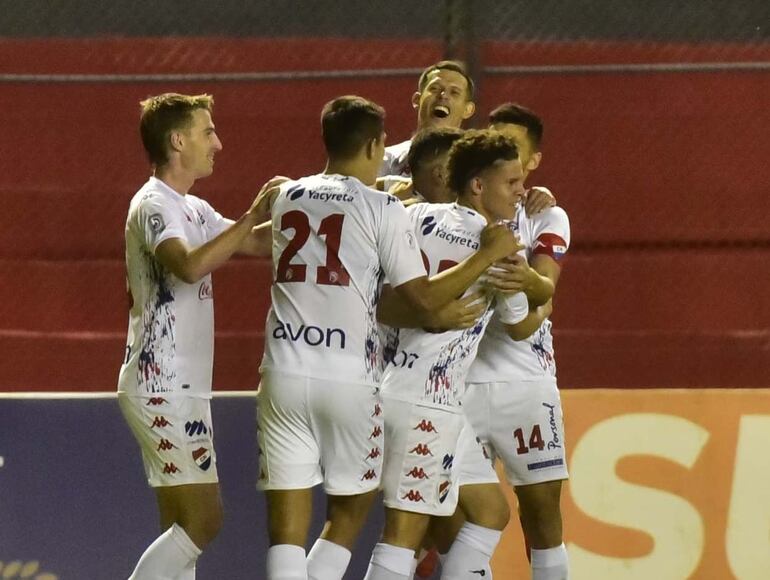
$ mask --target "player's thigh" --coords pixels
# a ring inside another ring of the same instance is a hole
[[[385,457],[383,475],[383,500],[386,506],[393,509],[439,516],[451,515],[456,507],[459,488],[459,471],[456,467],[455,462],[460,434],[465,423],[462,413],[390,399],[386,397],[384,402],[385,420]]]
[[[507,479],[515,487],[568,478],[562,406],[555,380],[547,380],[512,383],[494,383],[491,392],[491,418],[490,441],[504,465]]]
[[[259,470],[257,487],[262,490],[286,490],[311,488],[322,481],[320,448],[312,429],[308,406],[308,394],[311,386],[309,378],[266,371],[263,375],[257,395],[257,440],[259,452]]]
[[[461,486],[483,484],[497,484],[499,480],[494,467],[495,456],[493,447],[488,441],[484,441],[478,434],[468,415],[469,408],[464,397],[463,401],[464,425],[459,437],[456,461],[459,472],[459,482]]]
[[[327,494],[335,496],[348,496],[368,493],[378,487],[381,475],[383,447],[383,412],[379,389],[369,385],[313,380],[310,395],[309,412],[313,432],[318,440],[324,477],[324,488]]]
[[[148,483],[153,487],[168,487],[172,486],[214,484],[218,482],[210,404],[209,399],[178,394],[157,396],[131,396],[121,393],[118,398],[120,409],[140,447]]]

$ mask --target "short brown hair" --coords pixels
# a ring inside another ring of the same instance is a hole
[[[448,161],[448,181],[450,188],[458,194],[462,194],[469,181],[498,161],[502,160],[510,161],[519,159],[518,151],[515,141],[510,137],[496,131],[486,129],[484,130],[468,130],[451,148]]]
[[[467,83],[467,92],[466,97],[468,101],[473,101],[475,89],[475,85],[464,64],[460,61],[448,60],[442,60],[424,69],[419,78],[418,85],[418,92],[422,93],[428,83],[430,74],[435,71],[446,70],[457,72],[463,76]]]
[[[385,109],[373,102],[361,97],[353,95],[346,95],[334,99],[326,104],[323,108],[321,116],[322,132],[324,144],[329,157],[342,158],[352,158],[370,141],[380,139],[384,130]]]
[[[142,141],[150,162],[156,165],[162,165],[168,162],[168,152],[169,136],[172,131],[186,128],[192,121],[192,112],[198,109],[204,109],[210,112],[213,110],[214,99],[210,94],[190,95],[184,95],[176,93],[165,93],[160,95],[150,97],[140,102],[141,109],[140,130]]]

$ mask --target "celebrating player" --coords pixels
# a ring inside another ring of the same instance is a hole
[[[376,309],[383,273],[401,299],[423,312],[442,306],[464,292],[492,263],[517,249],[515,238],[507,227],[493,226],[484,230],[478,251],[442,275],[428,280],[406,212],[397,199],[363,185],[373,183],[385,149],[384,112],[379,106],[360,97],[348,96],[329,101],[322,111],[322,133],[329,160],[323,173],[283,184],[272,205],[274,282],[266,329],[266,343],[257,406],[260,461],[258,486],[267,492],[270,546],[267,559],[267,576],[270,580],[310,578],[321,580],[341,579],[348,565],[351,548],[379,485],[382,459],[382,409],[379,394],[381,356],[376,321]],[[328,497],[327,523],[306,559],[304,548],[311,516],[312,487],[322,482]]]
[[[222,218],[207,202],[188,192],[196,181],[213,173],[214,157],[222,148],[211,117],[213,98],[208,95],[163,94],[143,100],[140,127],[142,141],[155,172],[131,200],[125,231],[128,292],[131,304],[125,360],[119,373],[118,396],[120,408],[140,446],[148,482],[155,489],[163,533],[145,550],[129,580],[194,579],[196,559],[220,529],[222,517],[210,408],[214,335],[212,283],[210,273],[237,251],[265,256],[270,246],[263,231],[252,231],[265,217],[260,199],[236,222]]]

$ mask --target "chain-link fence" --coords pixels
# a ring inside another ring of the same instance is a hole
[[[215,174],[197,190],[226,215],[238,216],[263,180],[276,173],[299,175],[321,170],[324,158],[318,131],[318,115],[323,102],[342,93],[359,93],[386,107],[390,142],[408,137],[416,123],[410,100],[421,68],[446,56],[466,60],[479,85],[477,113],[471,124],[484,125],[490,108],[514,100],[535,109],[545,120],[544,160],[530,181],[551,187],[572,218],[573,244],[560,286],[555,318],[564,386],[767,385],[765,349],[770,325],[768,237],[770,94],[770,3],[762,0],[540,1],[447,0],[426,2],[242,1],[109,2],[28,0],[0,3],[0,111],[0,195],[5,209],[0,230],[1,349],[18,357],[17,365],[0,364],[0,388],[56,388],[38,361],[58,351],[70,388],[110,389],[119,363],[125,323],[121,234],[128,201],[148,172],[137,137],[138,100],[163,91],[212,92],[217,100],[215,118],[224,146]],[[253,278],[266,270],[236,263],[222,273],[227,296],[218,302],[221,336],[228,336],[228,362],[243,361],[238,373],[218,367],[221,388],[251,388],[259,356],[253,344],[262,331],[265,285],[256,290]],[[95,356],[86,364],[77,356],[85,339]],[[661,372],[647,373],[653,351]],[[19,379],[18,366],[40,370]]]

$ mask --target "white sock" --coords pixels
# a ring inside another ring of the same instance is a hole
[[[267,580],[308,580],[307,570],[306,555],[304,548],[295,545],[287,544],[273,545],[268,549],[266,561],[267,559]]]
[[[307,574],[309,580],[342,580],[351,558],[351,552],[342,546],[326,540],[319,538],[312,547],[307,557]]]
[[[364,580],[412,580],[412,564],[415,552],[412,550],[383,543],[377,543],[374,547],[367,572]]]
[[[466,522],[460,530],[442,564],[441,580],[447,580],[478,579],[482,577],[486,579],[492,578],[490,560],[502,534],[500,530],[495,530]]]
[[[183,528],[175,523],[156,539],[146,550],[141,557],[129,580],[176,580],[190,564],[194,565],[201,551],[192,541]]]
[[[562,543],[561,545],[553,548],[539,550],[537,549],[531,549],[531,562],[532,580],[567,580],[569,576],[568,556],[565,545]]]

